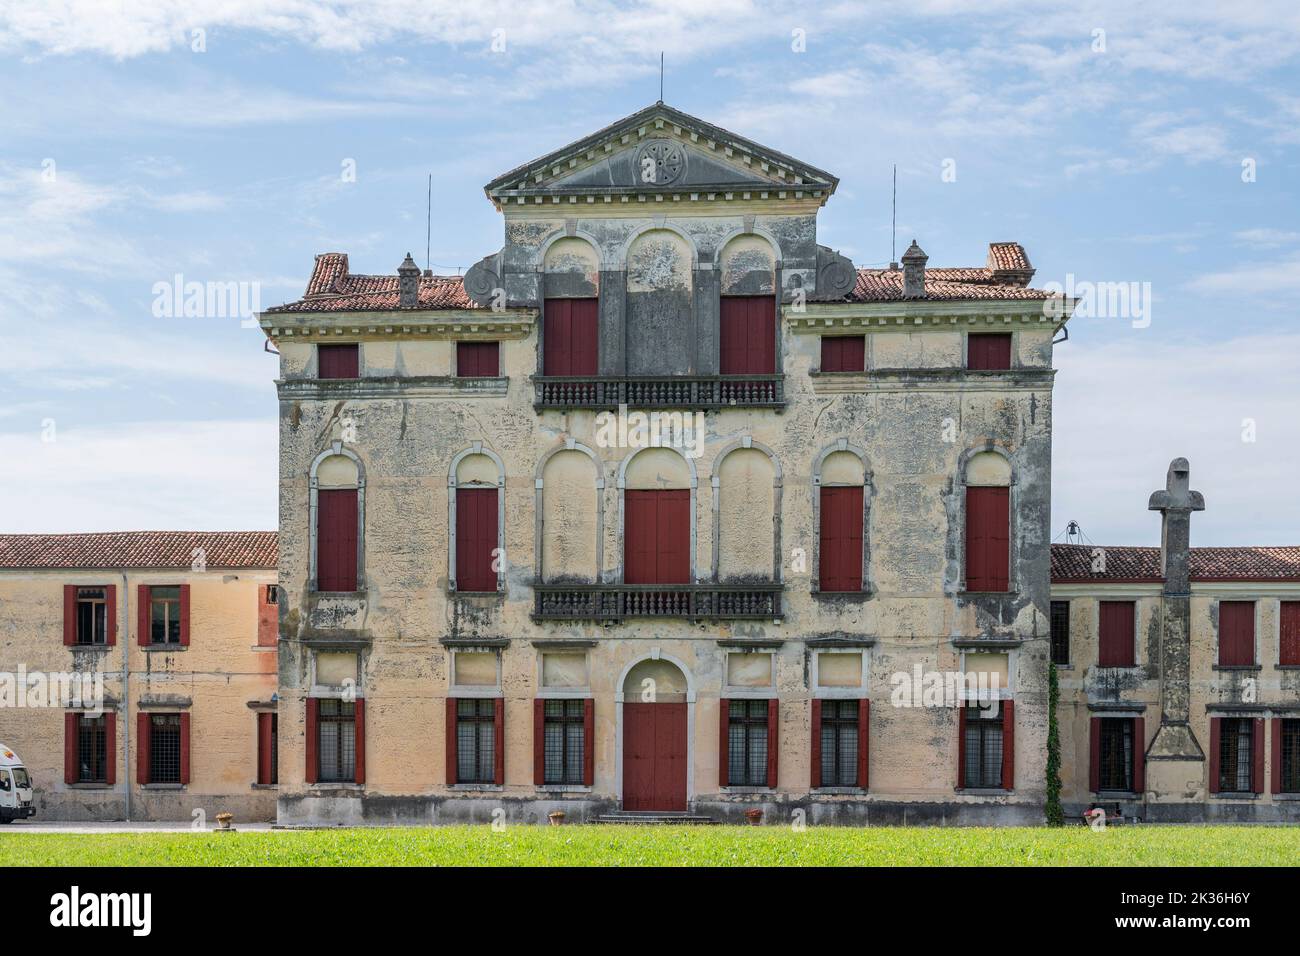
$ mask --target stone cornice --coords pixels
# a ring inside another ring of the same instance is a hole
[[[347,336],[349,341],[397,338],[506,340],[527,338],[538,316],[535,308],[510,308],[499,312],[485,309],[445,310],[394,310],[374,312],[263,313],[258,316],[260,326],[270,339],[290,338],[313,342],[330,340]]]
[[[962,368],[936,368],[932,369],[872,369],[861,372],[837,373],[810,372],[809,376],[814,394],[822,395],[923,388],[929,391],[1005,391],[1009,389],[1051,390],[1056,370],[1049,368],[1021,368],[998,371],[973,371]]]
[[[1035,325],[1049,330],[1065,323],[1073,309],[1073,301],[1067,302],[1060,316],[1043,306],[1046,300],[994,299],[930,300],[849,303],[810,303],[800,310],[789,304],[782,305],[782,314],[789,329],[797,334],[897,332],[930,329],[949,329],[958,331],[977,328],[981,331]]]
[[[331,400],[409,398],[451,398],[476,399],[488,397],[506,397],[508,388],[508,377],[405,376],[400,377],[346,379],[296,379],[275,381],[279,400]]]

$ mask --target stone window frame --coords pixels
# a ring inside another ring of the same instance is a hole
[[[448,648],[447,696],[457,699],[494,699],[503,698],[503,648],[489,645],[467,645]],[[465,653],[475,654],[490,653],[494,655],[496,671],[496,685],[461,685],[456,682],[456,656]]]
[[[327,458],[341,455],[351,460],[357,467],[357,591],[366,591],[365,558],[365,505],[366,471],[364,462],[358,454],[345,446],[341,440],[334,440],[327,449],[319,453],[311,463],[309,471],[309,563],[308,588],[312,593],[317,593],[318,559],[318,468]]]
[[[1130,593],[1114,592],[1102,588],[1093,595],[1089,612],[1093,654],[1092,667],[1099,670],[1114,671],[1139,671],[1146,667],[1148,662],[1144,660],[1144,648],[1140,636],[1142,632],[1142,597]],[[1100,613],[1102,602],[1132,603],[1134,607],[1133,618],[1133,635],[1134,649],[1132,665],[1101,667],[1100,662]],[[1216,634],[1216,661],[1217,659],[1217,632]]]
[[[1264,599],[1243,594],[1217,595],[1212,600],[1211,605],[1214,627],[1214,638],[1211,671],[1262,671],[1261,624]],[[1240,603],[1247,602],[1253,604],[1253,663],[1242,665],[1224,665],[1219,663],[1221,632],[1220,605],[1225,601],[1229,603]],[[1275,617],[1274,631],[1277,636],[1275,643],[1278,649],[1276,657],[1280,660],[1280,602]]]
[[[676,453],[686,462],[690,475],[689,487],[690,553],[690,583],[699,583],[697,555],[698,541],[697,523],[698,509],[698,475],[695,460],[678,449],[665,445],[651,446],[634,449],[620,461],[617,476],[618,506],[617,521],[617,536],[624,550],[620,552],[617,570],[618,583],[625,583],[625,508],[626,470],[635,457],[645,451],[658,448]]]
[[[764,240],[771,248],[774,266],[773,279],[774,289],[772,294],[775,306],[774,336],[775,374],[782,375],[783,329],[781,307],[786,298],[783,252],[781,244],[773,233],[757,224],[753,215],[746,215],[741,226],[719,238],[710,255],[695,268],[711,271],[714,277],[711,290],[713,314],[717,327],[714,334],[714,349],[713,368],[717,370],[721,368],[720,357],[721,341],[720,330],[721,300],[726,297],[722,289],[722,256],[728,244],[739,237],[750,236]]]
[[[594,450],[584,444],[566,436],[562,444],[549,449],[539,459],[535,473],[534,541],[535,581],[540,584],[545,583],[544,546],[544,470],[550,459],[561,452],[570,451],[581,452],[589,457],[595,468],[596,511],[595,554],[596,583],[604,582],[606,575],[604,564],[604,522],[606,478],[604,464]]]
[[[811,649],[809,665],[809,676],[811,695],[814,699],[861,700],[869,697],[871,656],[871,648],[864,646],[859,647],[816,647]],[[820,681],[819,663],[820,657],[825,654],[851,655],[856,654],[861,655],[861,680],[857,687],[830,686],[821,686]]]
[[[460,462],[470,455],[481,454],[493,461],[497,468],[497,547],[501,560],[497,576],[496,593],[503,593],[508,564],[507,553],[505,549],[505,466],[502,458],[480,440],[476,440],[467,448],[462,450],[451,459],[448,475],[448,518],[447,533],[448,573],[447,578],[450,593],[457,593],[456,572],[456,493],[459,488],[457,473]]]
[[[871,557],[870,528],[871,503],[874,493],[873,470],[865,449],[849,442],[848,438],[840,438],[822,449],[814,460],[812,471],[812,537],[814,542],[810,572],[810,594],[835,598],[849,598],[869,595],[874,591],[870,575]],[[823,463],[831,454],[842,451],[852,453],[859,459],[863,467],[862,568],[862,590],[858,592],[821,592],[820,585],[820,491],[823,486],[821,475]]]
[[[337,647],[317,646],[312,648],[307,660],[308,672],[308,697],[323,699],[352,700],[364,699],[363,675],[365,668],[365,650],[359,646]],[[317,656],[321,653],[356,653],[356,672],[353,685],[350,689],[345,685],[325,685],[317,682]]]
[[[768,699],[779,696],[776,685],[776,678],[780,646],[756,646],[740,648],[733,647],[723,649],[723,656],[721,680],[721,696],[725,698]],[[730,656],[735,655],[754,655],[765,654],[771,656],[771,670],[769,684],[760,686],[733,685],[728,682]]]
[[[960,571],[958,590],[960,594],[987,594],[1013,596],[1020,594],[1019,555],[1019,512],[1018,469],[1012,453],[1000,443],[990,439],[967,447],[958,458],[951,504],[956,520],[951,522],[955,547],[955,553]],[[967,470],[972,458],[986,452],[992,452],[1003,458],[1009,466],[1008,493],[1008,583],[1006,592],[972,592],[967,589],[966,544],[967,518],[965,508]]]
[[[558,647],[536,647],[536,697],[546,699],[593,699],[594,695],[591,686],[592,656],[588,647]],[[580,687],[558,688],[548,688],[544,682],[544,658],[546,654],[582,654],[585,662],[586,676],[586,683]]]
[[[546,268],[546,256],[551,246],[561,240],[569,238],[581,239],[590,245],[598,258],[601,276],[596,295],[597,305],[597,374],[604,374],[601,359],[602,335],[601,318],[605,305],[605,274],[613,271],[624,272],[623,264],[610,262],[596,236],[578,227],[576,219],[566,219],[563,228],[553,231],[536,247],[528,267],[536,274],[538,310],[536,326],[535,365],[537,375],[544,375],[545,337],[545,301],[547,297]]]
[[[709,480],[712,497],[712,537],[711,580],[718,583],[720,579],[721,511],[719,506],[720,500],[720,470],[725,459],[735,451],[754,449],[766,455],[773,464],[773,557],[772,582],[783,583],[782,525],[783,471],[775,452],[768,446],[755,440],[748,435],[724,445],[715,456],[711,468]]]
[[[1014,328],[971,328],[967,327],[960,330],[961,338],[960,370],[965,374],[978,376],[1017,371],[1025,367],[1020,360],[1019,330]],[[1004,334],[1010,335],[1010,361],[1008,369],[982,370],[969,368],[969,337],[973,335]]]
[[[999,687],[998,694],[996,700],[1014,702],[1016,698],[1015,689],[1018,685],[1018,679],[1019,657],[1017,648],[1004,647],[982,648],[975,646],[965,646],[959,648],[958,666],[960,673],[966,674],[966,654],[992,654],[1005,653],[1007,657],[1007,680],[1005,685]],[[958,706],[963,706],[964,702],[958,702]]]

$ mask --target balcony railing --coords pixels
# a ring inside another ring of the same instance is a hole
[[[621,405],[637,408],[702,408],[757,407],[779,408],[784,406],[783,374],[763,375],[676,376],[672,377],[618,376],[533,376],[536,409],[614,409]]]
[[[672,618],[692,620],[778,620],[783,617],[781,598],[783,586],[777,582],[734,586],[713,584],[651,585],[613,584],[585,585],[534,585],[533,619],[541,621],[584,621],[613,622],[631,618]]]

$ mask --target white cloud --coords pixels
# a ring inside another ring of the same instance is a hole
[[[1242,297],[1293,295],[1300,293],[1300,253],[1295,253],[1283,258],[1269,261],[1245,263],[1230,269],[1213,272],[1197,277],[1187,284],[1188,289],[1196,293]]]

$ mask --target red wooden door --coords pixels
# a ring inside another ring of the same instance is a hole
[[[968,487],[966,493],[966,590],[974,592],[1006,592],[1009,585],[1009,489],[1005,487]]]
[[[720,373],[725,375],[734,374],[771,374],[775,372],[775,298],[771,296],[722,297],[720,316]]]
[[[863,488],[859,486],[834,486],[820,488],[819,586],[821,591],[838,592],[862,591],[863,546]]]
[[[497,591],[497,572],[493,567],[494,559],[493,552],[498,546],[497,488],[463,488],[456,491],[456,587],[458,591],[488,592]]]
[[[686,489],[667,490],[627,490],[624,499],[624,582],[631,584],[681,584],[690,582],[690,492]]]
[[[628,703],[624,703],[623,809],[631,811],[685,811],[687,806],[687,703]]]
[[[581,299],[546,299],[544,305],[545,322],[543,363],[545,375],[570,376],[596,375],[597,371],[598,298]]]
[[[357,489],[323,489],[318,491],[317,590],[328,592],[351,592],[357,590]]]

